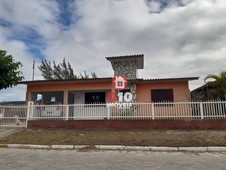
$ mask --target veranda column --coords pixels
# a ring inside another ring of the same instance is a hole
[[[68,91],[66,89],[64,92],[64,97],[63,104],[66,105],[68,104]]]

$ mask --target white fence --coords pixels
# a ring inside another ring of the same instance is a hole
[[[118,103],[96,104],[84,104],[62,105],[30,105],[28,108],[28,119],[31,120],[49,119],[54,120],[82,120],[105,119],[226,119],[226,101],[221,101],[219,102],[184,102],[162,103]]]
[[[27,106],[1,106],[0,104],[0,125],[3,126],[26,126],[27,114]]]
[[[30,101],[28,106],[0,106],[0,125],[17,126],[26,126],[27,120],[85,120],[118,119],[184,119],[226,119],[226,101],[221,101],[219,102],[185,102],[163,103],[118,103],[96,104],[84,104],[62,105],[33,105]]]

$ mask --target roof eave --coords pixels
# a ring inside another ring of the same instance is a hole
[[[137,65],[137,69],[143,69],[144,67],[144,54],[138,54],[136,55],[132,55],[118,56],[106,57],[107,60],[111,62],[112,68],[114,68],[113,65],[112,61],[123,61],[131,59],[131,60],[135,60]]]
[[[181,78],[169,78],[155,79],[137,79],[138,84],[139,83],[143,83],[141,82],[145,83],[144,82],[148,83],[149,82],[154,82],[152,83],[157,82],[186,82],[194,80],[198,80],[200,78],[198,77],[185,77]]]
[[[43,80],[27,81],[23,81],[18,83],[21,84],[30,85],[43,84],[66,84],[70,83],[68,84],[75,83],[84,83],[99,82],[109,82],[113,79],[111,78],[94,78],[92,79],[76,79],[70,80],[72,79],[68,80]]]

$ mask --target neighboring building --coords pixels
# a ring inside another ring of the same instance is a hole
[[[26,104],[26,102],[24,101],[7,101],[5,102],[0,102],[0,107],[1,105],[6,106],[25,106]]]
[[[197,88],[191,91],[191,99],[194,101],[204,101],[213,100],[217,100],[218,96],[218,94],[215,87],[213,85],[206,83],[208,84],[204,84],[204,85]]]
[[[130,91],[133,95],[132,102],[159,102],[170,101],[174,102],[183,101],[188,101],[190,98],[190,93],[188,83],[191,80],[197,80],[198,77],[169,78],[157,79],[148,79],[138,78],[138,69],[143,69],[144,65],[144,55],[128,55],[130,56],[108,57],[106,59],[111,62],[112,67],[114,71],[114,75],[120,74],[125,75],[128,80],[128,85],[125,91]],[[85,104],[94,103],[107,103],[107,92],[117,92],[112,85],[112,78],[92,78],[88,79],[62,80],[47,80],[25,81],[21,82],[21,84],[27,84],[26,101],[32,100],[36,103],[44,104],[56,102],[58,103],[67,104],[81,103]],[[120,77],[121,84],[117,85],[123,85],[123,81]]]

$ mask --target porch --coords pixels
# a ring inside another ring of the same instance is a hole
[[[109,89],[105,89],[101,90],[82,90],[60,91],[38,92],[31,92],[28,99],[33,102],[34,107],[33,110],[33,117],[56,117],[54,118],[63,117],[67,117],[70,119],[75,119],[84,118],[82,119],[93,117],[93,119],[103,119],[107,117],[107,109],[106,105],[107,101],[107,93],[112,91]],[[92,116],[94,113],[95,117]]]

